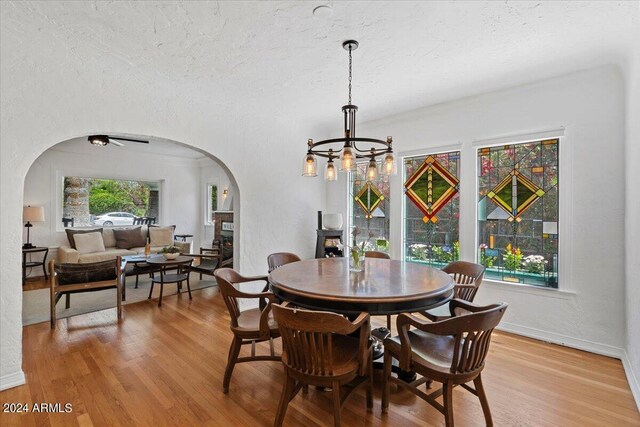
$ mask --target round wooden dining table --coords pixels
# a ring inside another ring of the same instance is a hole
[[[269,275],[269,280],[272,291],[278,298],[309,309],[330,311],[348,315],[364,312],[374,315],[383,315],[428,310],[446,303],[453,297],[454,282],[452,277],[440,270],[420,264],[395,260],[366,258],[363,272],[350,272],[348,264],[348,258],[333,258],[313,259],[290,263],[278,268]]]

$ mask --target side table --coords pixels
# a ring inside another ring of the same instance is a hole
[[[26,274],[27,268],[31,268],[39,266],[43,266],[42,267],[44,274],[45,280],[48,280],[48,275],[46,269],[46,259],[48,254],[49,248],[47,247],[35,247],[31,248],[22,248],[22,281],[23,287],[25,283],[27,275]],[[44,255],[42,261],[32,261],[30,256],[29,257],[29,261],[27,261],[27,256],[35,253],[42,253],[43,251]]]

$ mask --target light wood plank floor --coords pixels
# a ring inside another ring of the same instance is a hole
[[[0,393],[0,403],[72,403],[74,412],[59,414],[0,414],[0,425],[5,426],[79,425],[84,426],[151,425],[156,426],[267,426],[272,425],[281,389],[283,370],[278,362],[260,362],[236,365],[229,394],[222,394],[221,384],[231,337],[228,327],[229,318],[216,287],[196,292],[192,302],[184,295],[165,298],[160,309],[153,300],[125,306],[123,323],[115,323],[115,309],[59,320],[57,330],[51,331],[47,323],[24,327],[24,368],[28,384]],[[483,377],[496,426],[640,426],[640,416],[632,398],[620,361],[504,333],[495,333]],[[440,426],[444,424],[443,416],[429,405],[406,392],[392,391],[390,413],[382,417],[380,411],[380,376],[378,372],[373,413],[366,413],[364,394],[354,396],[343,408],[343,424],[347,426]],[[308,395],[299,394],[290,404],[284,424],[292,426],[319,426],[332,424],[330,393],[311,389]],[[485,425],[477,398],[460,388],[454,390],[455,421],[460,427]],[[267,345],[260,345],[257,350],[267,352]]]

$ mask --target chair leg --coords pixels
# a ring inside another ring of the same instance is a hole
[[[383,384],[382,393],[382,400],[381,404],[382,408],[382,413],[387,413],[389,404],[389,396],[390,382],[392,367],[392,356],[389,351],[385,351],[384,354]]]
[[[160,292],[159,297],[158,307],[160,307],[162,303],[163,290],[163,286],[164,284],[161,278],[160,288]]]
[[[51,288],[50,295],[50,315],[51,329],[55,329],[56,327],[56,307],[55,292]]]
[[[370,351],[368,362],[368,380],[367,378],[368,383],[366,389],[367,412],[372,412],[373,408],[373,379],[372,356],[372,352]]]
[[[443,383],[443,393],[445,416],[445,427],[454,427],[453,408],[452,402],[453,390],[453,386],[450,382]]]
[[[139,284],[139,276],[137,273],[135,276],[135,289],[137,289]]]
[[[153,290],[154,288],[154,283],[152,280],[149,294],[148,299],[151,299]]]
[[[387,315],[386,318],[387,316],[387,328],[390,332],[391,330],[391,326],[392,328],[391,321],[391,315]]]
[[[340,389],[340,384],[336,381],[332,381],[332,396],[333,400],[334,420],[334,427],[340,427],[340,412],[341,408]]]
[[[478,397],[480,401],[484,415],[486,424],[488,426],[493,426],[492,418],[487,398],[482,382],[480,373],[477,378],[474,379],[474,384],[476,391]]]
[[[227,366],[225,372],[223,383],[223,392],[228,394],[230,380],[241,348],[242,343],[241,339],[234,336],[229,352]]]
[[[71,294],[67,293],[65,295],[65,309],[69,309],[70,307],[70,295]]]
[[[290,400],[290,396],[292,392],[295,385],[295,380],[290,377],[286,369],[285,370],[285,381],[283,385],[283,389],[279,403],[275,421],[273,426],[278,427],[282,425],[288,406]]]
[[[190,285],[189,276],[187,276],[187,281],[186,279],[187,287],[190,300],[191,298],[192,300],[192,297]]]
[[[122,306],[123,296],[121,291],[120,293],[120,289],[116,288],[117,300],[117,316],[118,320],[121,320],[122,316]]]

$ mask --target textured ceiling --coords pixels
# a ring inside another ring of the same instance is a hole
[[[2,25],[3,49],[12,49],[4,58],[10,67],[24,61],[37,61],[38,51],[46,58],[58,58],[71,75],[92,72],[114,72],[130,80],[164,82],[154,90],[178,89],[186,97],[205,98],[213,114],[223,114],[230,105],[252,111],[268,112],[307,124],[311,130],[341,131],[340,107],[346,102],[347,55],[340,45],[343,39],[356,38],[361,46],[354,54],[354,103],[360,106],[359,121],[376,119],[427,105],[522,84],[597,65],[620,61],[628,47],[633,26],[638,24],[638,2],[480,2],[364,2],[86,2],[49,2],[2,2]],[[320,3],[332,6],[318,17],[311,12]]]

